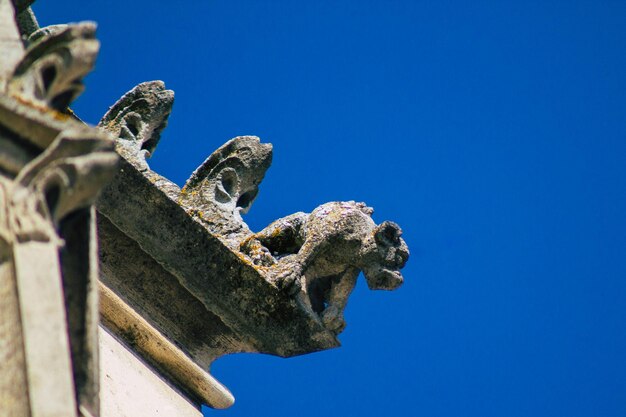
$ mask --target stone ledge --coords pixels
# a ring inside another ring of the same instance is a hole
[[[222,409],[230,407],[234,402],[232,394],[221,384],[196,364],[183,352],[175,346],[131,308],[112,291],[100,282],[99,286],[100,302],[100,310],[102,317],[102,324],[116,335],[124,335],[124,339],[131,344],[133,350],[146,359],[165,376],[186,393],[197,404],[205,403],[214,408]]]

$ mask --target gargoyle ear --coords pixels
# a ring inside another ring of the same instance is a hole
[[[376,227],[374,234],[375,239],[377,243],[381,244],[385,244],[389,246],[395,245],[399,244],[402,231],[400,227],[396,223],[389,221],[385,221]]]
[[[231,168],[224,168],[219,175],[219,180],[215,184],[215,198],[219,203],[223,203],[225,204],[237,201],[239,192],[238,193],[239,185],[239,178],[235,169]]]

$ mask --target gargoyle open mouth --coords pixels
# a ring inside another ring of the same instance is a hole
[[[382,289],[387,290],[392,290],[401,286],[404,280],[402,274],[398,269],[384,267],[380,266],[376,271],[367,271],[365,274],[369,289],[378,290]]]
[[[241,195],[237,201],[237,205],[240,209],[241,213],[246,214],[250,208],[256,197],[258,193],[258,187],[254,187],[253,189],[249,190]]]

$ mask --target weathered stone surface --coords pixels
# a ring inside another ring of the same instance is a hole
[[[105,216],[98,216],[98,225],[100,242],[101,280],[103,284],[112,289],[141,315],[170,340],[174,340],[179,347],[197,363],[207,370],[212,361],[226,353],[254,351],[254,347],[241,338],[216,315],[207,309],[202,302],[181,285],[180,281],[143,250],[139,244],[116,228]]]

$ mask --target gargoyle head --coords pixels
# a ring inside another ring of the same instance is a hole
[[[208,213],[212,216],[216,215],[239,224],[243,222],[240,215],[248,211],[258,193],[258,187],[271,163],[272,155],[272,144],[261,144],[258,137],[250,136],[241,136],[231,140],[214,152],[192,175],[186,183],[182,190],[181,197],[182,203],[203,213]]]
[[[396,223],[387,220],[374,228],[364,243],[361,252],[361,263],[360,268],[363,272],[370,289],[381,289],[392,290],[398,288],[403,282],[403,277],[400,271],[406,263],[409,257],[409,252],[408,247],[405,242],[401,237],[402,231]]]

